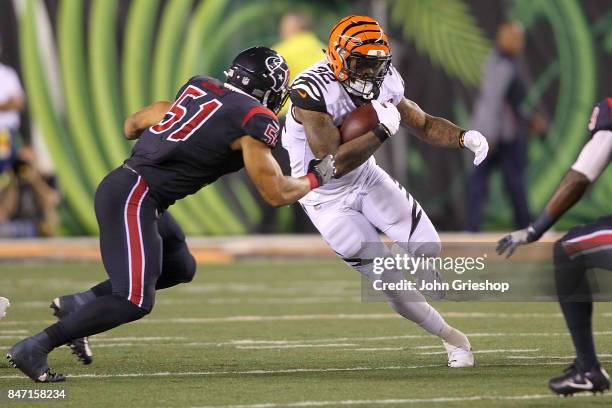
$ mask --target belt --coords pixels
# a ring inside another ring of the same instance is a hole
[[[122,164],[122,168],[124,168],[138,175],[140,174],[130,166],[128,164],[124,163]]]

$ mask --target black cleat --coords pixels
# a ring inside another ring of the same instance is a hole
[[[91,364],[93,360],[93,354],[89,344],[88,337],[82,337],[70,341],[67,345],[82,363],[86,365]],[[76,302],[72,298],[70,295],[54,299],[49,307],[53,309],[55,316],[61,319],[73,312],[78,306]]]
[[[589,371],[585,371],[581,370],[575,361],[572,365],[565,369],[564,374],[558,377],[552,378],[549,382],[549,387],[555,394],[563,396],[571,396],[576,393],[583,392],[602,393],[606,390],[610,390],[610,381],[609,376],[603,368],[599,367],[593,369]]]
[[[36,382],[45,383],[65,381],[65,376],[61,374],[52,373],[49,368],[47,360],[47,356],[48,352],[37,340],[32,337],[28,337],[12,347],[6,356],[11,366],[18,369],[30,378]]]

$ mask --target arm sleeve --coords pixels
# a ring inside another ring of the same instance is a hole
[[[303,109],[327,113],[327,109],[322,87],[315,79],[306,75],[303,75],[295,79],[291,87],[290,98],[293,105]]]
[[[268,109],[262,106],[254,106],[247,112],[242,121],[241,126],[245,133],[263,142],[271,148],[275,148],[278,138],[278,134],[280,130],[278,119],[274,113]]]
[[[392,79],[392,92],[393,98],[392,102],[394,105],[398,105],[404,97],[405,89],[404,81],[403,79],[395,67],[392,64],[389,70],[389,74]]]
[[[596,180],[606,168],[610,161],[612,153],[612,131],[608,130],[600,130],[587,142],[581,151],[576,161],[570,168],[583,174],[592,182]]]

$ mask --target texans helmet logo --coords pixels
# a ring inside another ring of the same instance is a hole
[[[278,55],[274,55],[267,58],[265,62],[267,68],[270,72],[270,76],[273,80],[275,84],[271,87],[274,91],[279,92],[286,88],[289,78],[289,70],[287,65],[284,59]]]

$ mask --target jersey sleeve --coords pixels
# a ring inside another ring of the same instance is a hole
[[[601,130],[612,130],[612,98],[606,98],[598,103],[593,109],[592,114],[590,120],[588,124],[588,130],[591,137]]]
[[[576,161],[570,168],[583,174],[592,182],[598,178],[606,168],[612,158],[612,131],[608,130],[598,130],[585,145],[581,151]]]
[[[389,71],[389,75],[392,79],[391,83],[392,103],[397,106],[402,100],[404,96],[405,87],[403,79],[395,67],[391,64]]]
[[[296,78],[291,86],[290,97],[292,104],[302,109],[327,113],[327,109],[322,86],[312,77],[305,75],[301,75]]]
[[[271,148],[274,148],[277,144],[280,127],[278,119],[272,111],[263,106],[252,106],[247,112],[242,120],[241,126],[245,133],[263,142]]]

